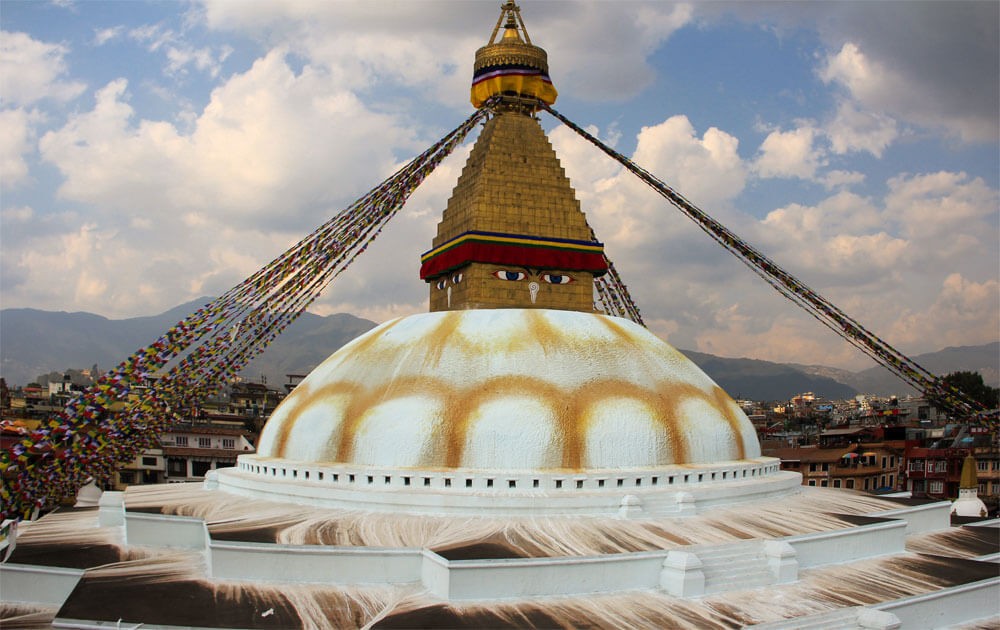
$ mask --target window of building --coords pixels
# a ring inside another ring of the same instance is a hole
[[[888,478],[888,486],[892,488],[895,488],[894,481],[894,475],[890,474]]]
[[[909,471],[924,471],[924,460],[920,459],[916,459],[909,462]]]
[[[182,458],[176,458],[170,457],[167,462],[167,469],[168,475],[186,477],[187,475],[187,461]]]
[[[829,481],[825,479],[820,482],[821,487],[828,487],[829,482],[827,482]]]
[[[888,459],[886,456],[882,456],[881,461],[881,466],[884,470],[887,466]]]
[[[192,476],[199,477],[204,477],[207,472],[211,469],[211,462],[195,461],[192,464]]]
[[[845,483],[846,488],[849,489],[854,489],[855,485],[855,480],[853,479],[847,479]]]
[[[870,488],[870,481],[869,477],[864,479],[863,488],[865,490],[869,490]]]
[[[815,463],[810,463],[809,468],[810,472],[815,472],[817,469],[817,464]]]
[[[928,485],[928,492],[931,494],[942,494],[944,490],[944,485],[943,481],[931,481]]]
[[[222,438],[222,448],[227,449],[235,449],[235,439],[229,438]]]
[[[822,466],[822,471],[829,471],[829,464],[827,463],[823,463]]]
[[[133,484],[135,481],[134,473],[130,471],[120,471],[119,474],[119,479],[120,483],[125,484]]]
[[[940,460],[935,462],[935,472],[947,472],[947,460]]]
[[[211,438],[205,437],[198,437],[198,446],[201,448],[211,448]]]
[[[187,436],[175,436],[175,442],[176,446],[181,447],[187,447],[189,443]]]
[[[977,470],[982,472],[986,472],[990,469],[988,460],[978,460],[977,463]]]
[[[157,466],[157,457],[149,457],[143,456],[141,460],[143,466]]]
[[[835,479],[833,482],[833,487],[836,488],[841,488],[841,480],[839,479]]]
[[[896,460],[895,456],[891,456],[890,459],[890,468],[895,468],[896,466]]]
[[[981,495],[986,495],[987,493],[987,484],[983,482],[978,484],[978,494]]]
[[[809,486],[816,486],[816,481],[814,480],[809,480],[808,483]]]

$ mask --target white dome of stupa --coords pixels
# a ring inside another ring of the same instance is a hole
[[[433,312],[389,321],[337,351],[301,382],[272,415],[261,436],[257,456],[304,462],[400,468],[539,471],[554,470],[627,469],[740,460],[759,457],[760,449],[753,427],[736,403],[686,357],[645,329],[627,320],[589,313],[538,309],[500,309]]]

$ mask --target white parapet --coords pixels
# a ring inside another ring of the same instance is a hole
[[[703,571],[703,564],[696,554],[677,550],[671,550],[663,561],[659,580],[660,588],[671,595],[679,597],[697,597],[705,594],[705,577]]]
[[[788,542],[781,540],[770,540],[764,542],[764,553],[767,559],[768,566],[776,584],[782,584],[794,582],[798,579],[799,564],[796,555],[796,551]]]
[[[76,586],[84,571],[80,569],[6,563],[0,566],[0,598],[6,603],[44,604],[61,606]]]
[[[113,527],[125,525],[124,492],[116,491],[105,491],[100,497],[98,505],[98,522],[101,527]]]
[[[424,554],[422,549],[413,548],[337,547],[332,546],[269,544],[222,541],[212,541],[209,546],[211,557],[211,577],[215,578],[269,582],[340,584],[373,583],[384,584],[420,582]]]
[[[988,579],[874,605],[872,608],[893,614],[899,619],[903,628],[917,630],[940,628],[979,619],[989,619],[997,616],[1000,597],[1000,576]]]
[[[830,564],[845,563],[887,554],[901,553],[905,551],[905,539],[907,522],[901,512],[895,517],[878,522],[841,529],[787,537],[782,540],[795,549],[799,570]]]
[[[126,544],[161,547],[171,547],[204,550],[208,547],[209,535],[203,518],[133,512],[125,512]]]
[[[788,496],[802,490],[800,474],[780,470],[780,460],[766,457],[701,465],[667,466],[655,468],[572,471],[526,471],[458,469],[444,470],[422,470],[307,463],[242,454],[236,467],[217,470],[209,488],[228,493],[320,507],[436,515],[497,513],[506,516],[570,515],[628,518],[693,515],[706,507]]]
[[[907,522],[906,535],[937,531],[947,529],[951,526],[950,515],[951,504],[948,500],[920,505],[903,507],[896,509],[873,513],[868,516],[887,518],[900,518]]]

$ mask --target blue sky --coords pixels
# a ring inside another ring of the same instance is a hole
[[[61,2],[0,2],[0,300],[3,306],[95,312],[114,318],[153,314],[202,295],[217,295],[254,271],[467,117],[472,54],[486,40],[499,12],[499,2]],[[520,4],[532,41],[548,51],[559,111],[600,134],[906,354],[993,341],[1000,337],[998,14],[997,2],[813,2],[807,3],[525,2]],[[584,207],[654,332],[678,347],[724,355],[864,369],[871,361],[799,312],[699,232],[691,223],[550,118],[541,118]],[[313,307],[317,313],[349,312],[378,321],[426,309],[427,288],[416,277],[418,255],[427,248],[469,146],[441,165],[366,255]]]

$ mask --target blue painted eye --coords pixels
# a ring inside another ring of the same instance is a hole
[[[544,282],[558,285],[571,283],[575,280],[570,276],[562,274],[553,274],[545,273],[541,276]]]
[[[456,273],[458,274],[454,274],[451,278],[451,282],[454,284],[458,284],[462,281],[463,277],[463,273]]]
[[[493,275],[498,278],[502,280],[509,281],[517,281],[522,280],[526,278],[526,273],[518,271],[498,270]]]
[[[442,290],[445,288],[447,284],[447,280],[443,279],[439,280],[436,284],[437,289]]]

